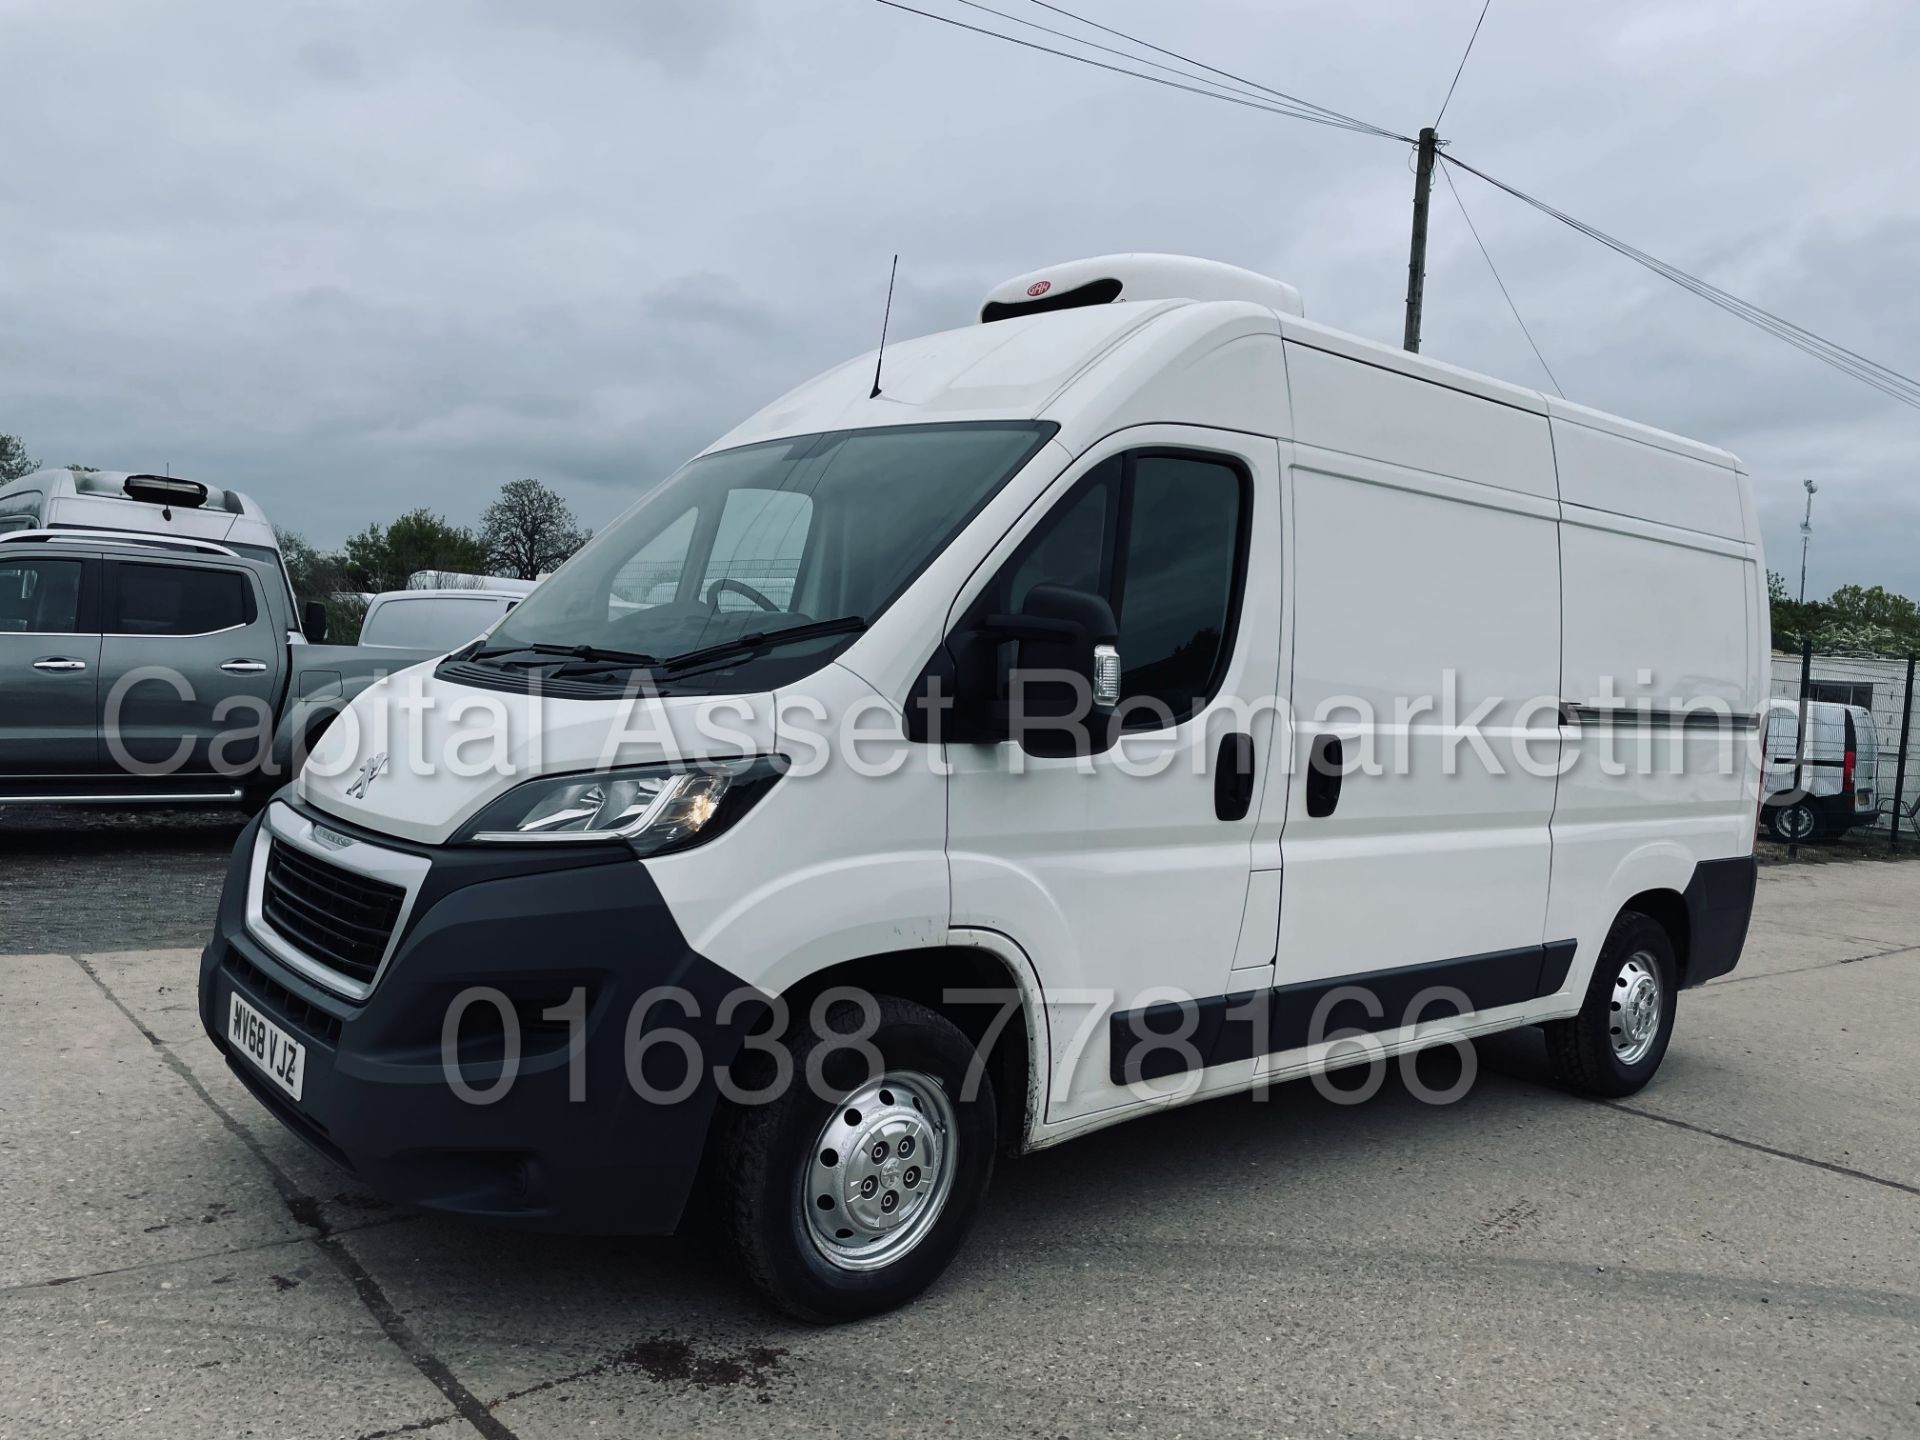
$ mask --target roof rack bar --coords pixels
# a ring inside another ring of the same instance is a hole
[[[24,530],[0,533],[0,544],[21,542],[103,544],[167,548],[219,555],[237,559],[245,558],[232,549],[219,543],[187,537],[153,535],[121,531],[61,528]]]

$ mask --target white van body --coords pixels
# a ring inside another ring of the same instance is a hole
[[[1775,837],[1788,842],[1837,837],[1855,826],[1875,823],[1879,810],[1879,740],[1873,713],[1864,707],[1817,701],[1807,701],[1808,733],[1804,748],[1800,742],[1800,704],[1777,699],[1771,702],[1766,745],[1766,795],[1762,817]]]
[[[377,594],[370,600],[362,622],[358,643],[362,646],[449,651],[482,634],[520,602],[521,593],[464,588],[408,589]]]
[[[406,582],[406,590],[475,591],[496,592],[519,596],[531,593],[540,581],[462,572],[434,570],[421,570],[409,575]]]
[[[102,470],[84,471],[57,466],[30,474],[0,488],[0,534],[29,529],[74,529],[131,532],[217,542],[276,574],[286,591],[286,613],[297,618],[299,610],[271,522],[256,502],[244,494],[174,477]],[[304,642],[295,626],[289,630],[289,641]]]
[[[415,976],[513,989],[553,959],[532,933],[566,935],[568,963],[584,964],[601,905],[623,907],[619,994],[704,976],[798,1005],[838,982],[924,1003],[984,985],[1014,997],[1000,1030],[954,1021],[992,1062],[1003,1142],[1028,1150],[1169,1106],[1524,1024],[1585,1022],[1614,976],[1595,967],[1628,922],[1658,929],[1617,981],[1671,1021],[1671,992],[1733,968],[1750,914],[1769,638],[1764,565],[1749,478],[1727,453],[1306,321],[1289,287],[1203,262],[1128,255],[1035,271],[995,291],[986,322],[886,348],[817,377],[748,419],[594,540],[477,649],[367,690],[254,832],[202,978],[208,1030],[230,1055],[229,996],[273,1014],[273,982],[341,1022],[309,1045],[309,1116],[366,1176],[422,1204],[587,1227],[672,1228],[707,1147],[704,1119],[631,1161],[617,1214],[599,1206],[553,1110],[533,1133],[500,1114],[489,1143],[544,1154],[532,1190],[445,1185],[398,1158],[465,1118],[412,1113],[407,1141],[383,1128],[401,1088],[343,1076],[337,1053],[381,1032]],[[796,659],[766,647],[680,692],[669,663],[644,728],[606,690],[605,635],[637,634],[674,585],[718,627],[841,615],[813,564],[858,516],[828,509],[836,482],[872,463],[869,507],[913,486],[924,468],[884,448],[967,445],[990,427],[1035,426],[1033,447],[862,625]],[[440,870],[520,849],[550,867],[560,846],[479,839],[533,776],[594,776],[614,766],[802,754],[843,720],[914,756],[880,778],[841,763],[769,783],[717,838],[600,869],[562,904],[589,909],[508,923],[558,879],[526,877],[482,912],[479,884],[420,909]],[[1124,705],[1185,666],[1204,692],[1091,754],[1036,755],[1014,740],[933,745],[935,766],[911,742],[926,686],[969,634],[1008,634],[994,609],[1031,574],[1112,604]],[[268,920],[276,849],[403,893],[376,968],[350,981]],[[686,496],[694,480],[812,450],[834,456],[735,524],[770,538],[714,561],[715,522]],[[755,1268],[763,1287],[795,1313],[836,1316],[899,1301],[878,1263],[859,1273],[824,1239],[800,1293]],[[405,767],[406,747],[437,753],[461,732],[456,709],[484,702],[508,719],[511,765]],[[1079,591],[1052,575],[1085,512],[1096,575]],[[586,643],[599,659],[542,661],[496,649],[533,640]],[[788,553],[795,565],[779,597],[752,583]],[[581,632],[558,622],[575,592]]]

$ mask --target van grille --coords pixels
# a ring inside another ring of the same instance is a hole
[[[275,838],[266,863],[262,916],[284,939],[311,958],[362,984],[371,983],[389,946],[406,894],[402,888],[357,874],[296,849]]]

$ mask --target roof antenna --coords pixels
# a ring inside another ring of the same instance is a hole
[[[893,258],[883,319],[883,324],[879,350],[876,356],[876,367],[873,387],[869,398],[878,398],[882,395],[881,380],[881,369],[884,358],[884,350],[890,318],[891,303],[893,296],[899,257],[897,253]]]

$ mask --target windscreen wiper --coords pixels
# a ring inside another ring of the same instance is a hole
[[[751,632],[732,639],[670,657],[662,663],[662,668],[670,672],[682,670],[704,662],[739,654],[750,654],[771,646],[802,640],[862,631],[868,627],[864,617],[853,615],[839,618],[806,623],[775,630]]]
[[[465,657],[469,661],[495,660],[506,656],[527,654],[542,658],[551,657],[563,660],[593,663],[610,663],[652,667],[661,663],[656,657],[643,653],[583,644],[569,646],[536,643],[477,649]]]

